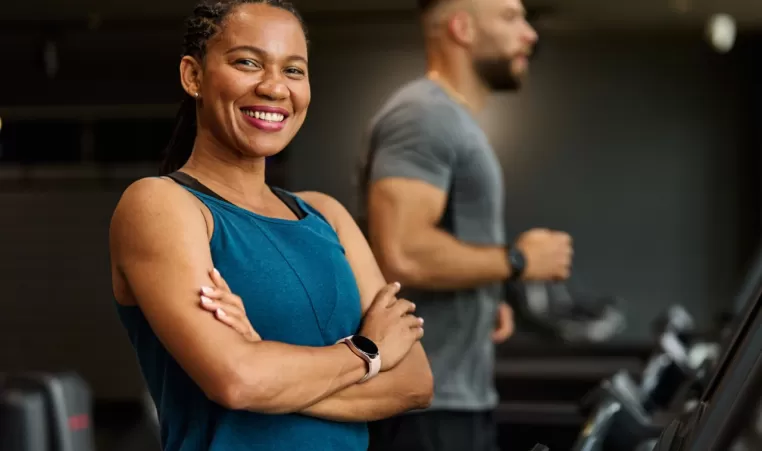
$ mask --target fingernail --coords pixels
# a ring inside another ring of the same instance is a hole
[[[422,318],[418,318],[419,320],[419,322],[422,326],[424,323],[424,319]]]
[[[212,303],[213,301],[209,298],[205,296],[202,295],[201,297],[201,301],[202,303],[207,305]]]
[[[398,282],[394,282],[394,284],[398,289],[401,288],[401,284]]]
[[[202,287],[201,290],[205,295],[210,295],[212,294],[214,290],[212,288],[208,287]]]
[[[220,272],[215,268],[214,267],[213,271],[217,276],[221,276]]]
[[[217,309],[216,312],[217,316],[220,317],[225,317],[226,315],[226,313],[221,309]]]

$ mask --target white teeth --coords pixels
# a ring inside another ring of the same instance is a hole
[[[262,120],[270,122],[282,122],[285,118],[284,114],[265,112],[248,110],[244,110],[244,113],[251,117]]]

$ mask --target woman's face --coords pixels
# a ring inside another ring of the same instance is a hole
[[[207,130],[219,142],[236,150],[241,156],[260,157],[273,155],[284,149],[303,124],[311,98],[307,64],[307,42],[300,23],[290,12],[263,4],[245,4],[235,8],[224,20],[220,32],[208,42],[205,60],[202,66],[196,65],[196,79],[202,106],[199,110],[199,128]],[[192,76],[192,67],[181,69],[185,81]],[[189,83],[183,83],[189,90]]]

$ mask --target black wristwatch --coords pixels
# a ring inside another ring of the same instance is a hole
[[[526,261],[523,253],[518,248],[512,247],[507,248],[507,258],[509,265],[511,269],[511,274],[509,280],[514,281],[520,279],[525,269]]]

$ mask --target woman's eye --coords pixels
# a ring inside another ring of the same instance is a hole
[[[236,61],[236,64],[242,66],[249,68],[258,68],[259,64],[256,62],[252,60],[246,59],[242,59],[244,60],[240,60]]]

